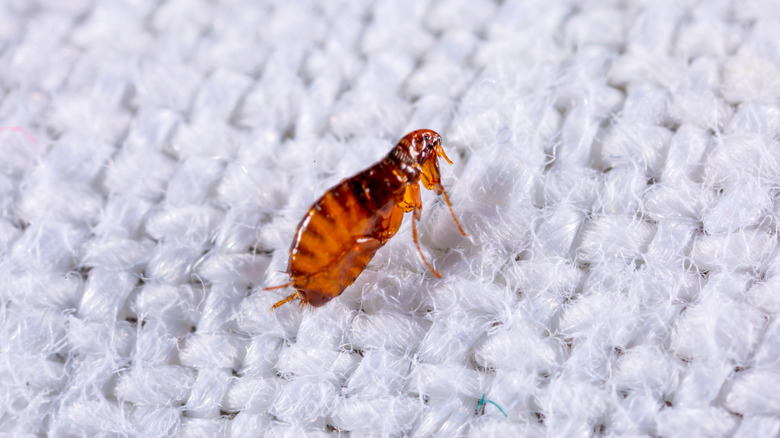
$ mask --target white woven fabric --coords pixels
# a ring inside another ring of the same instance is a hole
[[[265,1],[150,0],[0,1],[0,430],[15,436],[184,437],[489,436],[776,436],[780,430],[780,201],[780,4],[776,0],[648,1],[333,0]],[[423,250],[444,278],[434,279],[414,250],[409,219],[351,287],[324,307],[304,310],[291,303],[271,314],[268,308],[290,290],[263,292],[262,287],[284,283],[288,249],[297,224],[311,203],[329,187],[380,159],[403,134],[421,127],[439,131],[454,166],[443,164],[444,184],[469,238],[460,236],[442,199],[426,190],[420,231]]]

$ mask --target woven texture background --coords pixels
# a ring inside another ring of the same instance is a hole
[[[0,429],[16,436],[277,437],[396,436],[776,436],[780,428],[780,268],[777,233],[780,222],[780,3],[774,0],[716,1],[378,0],[374,1],[4,0],[0,2]],[[262,287],[284,283],[288,251],[297,223],[314,200],[330,186],[381,159],[402,135],[417,127],[438,130],[454,166],[443,164],[444,185],[469,237],[460,236],[442,199],[425,190],[420,231],[423,250],[444,278],[432,277],[414,249],[409,219],[353,285],[326,306],[312,310],[289,304],[272,313],[268,308],[290,290],[262,292]]]

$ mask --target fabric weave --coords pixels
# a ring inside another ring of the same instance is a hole
[[[780,430],[780,267],[778,238],[780,170],[780,3],[776,1],[316,0],[278,1],[136,0],[0,1],[0,429],[14,436],[360,437],[365,436],[776,436]],[[268,308],[291,290],[261,291],[284,282],[288,251],[298,221],[323,191],[381,158],[401,136],[418,127],[439,131],[453,166],[442,164],[443,184],[469,237],[460,236],[442,199],[425,190],[419,240],[442,279],[433,278],[420,259],[412,241],[410,218],[341,297],[314,311],[289,304],[271,313]]]

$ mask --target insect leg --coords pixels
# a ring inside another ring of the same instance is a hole
[[[292,294],[284,299],[276,303],[271,307],[271,311],[288,302],[298,297],[297,292]],[[271,290],[282,289],[290,286],[294,283],[291,280],[290,282],[280,285],[263,288],[263,291],[267,291]]]
[[[264,291],[274,290],[279,289],[285,288],[290,286],[294,283],[291,281],[290,282],[280,285],[263,288]]]
[[[420,209],[415,209],[413,216],[413,236],[415,244],[420,255],[424,263],[428,269],[432,272],[435,277],[440,278],[443,276],[435,270],[426,259],[420,247],[418,239],[417,230],[416,224],[418,219]]]
[[[458,228],[460,232],[463,236],[468,236],[468,234],[464,231],[455,215],[451,205],[450,201],[446,192],[441,184],[439,184],[438,187],[445,200],[446,204],[447,204],[452,217]]]
[[[270,310],[272,311],[284,304],[298,298],[298,293],[296,292],[281,300],[279,301],[272,306]]]
[[[429,159],[422,164],[422,169],[420,179],[423,185],[427,189],[432,190],[438,195],[443,195],[444,199],[447,204],[452,217],[460,232],[464,236],[469,236],[465,232],[454,214],[449,198],[441,183],[440,173],[438,161],[435,159]],[[451,160],[448,158],[439,144],[435,151],[436,151],[436,156],[444,158],[449,164],[452,164]]]
[[[427,260],[424,255],[419,244],[417,229],[417,221],[420,219],[422,206],[419,184],[415,183],[408,186],[404,195],[402,206],[406,211],[413,210],[412,223],[414,243],[425,265],[437,278],[442,278],[441,274],[436,271]]]

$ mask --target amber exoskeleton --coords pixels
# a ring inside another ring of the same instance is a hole
[[[432,130],[422,129],[405,135],[385,158],[363,171],[329,189],[313,204],[299,224],[289,252],[288,274],[291,282],[265,289],[270,290],[291,286],[296,292],[275,304],[272,310],[296,298],[317,308],[341,294],[362,272],[378,250],[399,230],[405,212],[412,212],[414,241],[425,265],[438,277],[440,276],[425,258],[420,248],[417,233],[417,222],[420,218],[422,206],[419,183],[443,197],[461,234],[466,235],[454,214],[448,197],[441,184],[438,157],[452,164],[442,148],[441,136]]]

